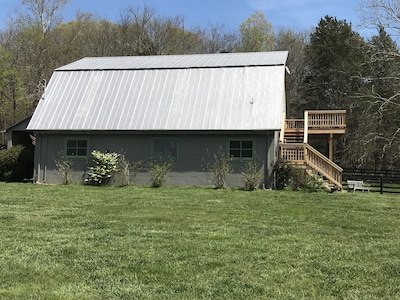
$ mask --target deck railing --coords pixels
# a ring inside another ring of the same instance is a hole
[[[290,163],[297,164],[304,164],[305,162],[305,147],[303,143],[281,143],[280,146],[281,155],[280,156],[281,158]]]
[[[281,158],[293,165],[307,165],[316,170],[326,177],[330,182],[334,183],[342,189],[342,168],[330,160],[318,151],[309,145],[305,143],[291,143],[287,144],[283,143],[280,145],[281,153]]]
[[[305,116],[305,120],[308,119],[308,127],[310,129],[344,129],[346,126],[346,110],[325,110],[323,111],[305,111],[305,115],[306,115],[308,115],[308,118]]]
[[[308,144],[308,138],[309,134],[330,134],[330,138],[332,139],[333,134],[343,134],[346,127],[346,110],[323,110],[319,111],[304,111],[304,119],[283,119],[280,142],[281,157],[292,165],[301,165],[308,166],[316,170],[326,177],[332,183],[334,183],[341,188],[342,174],[342,168],[326,157]],[[281,143],[285,140],[285,130],[288,134],[288,138],[294,134],[303,134],[303,143],[294,142],[288,143]]]
[[[286,120],[285,129],[304,129],[304,119],[288,119]]]

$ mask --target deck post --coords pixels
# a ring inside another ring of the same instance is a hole
[[[329,138],[329,158],[332,162],[333,160],[333,135],[334,134],[330,133]]]
[[[280,134],[279,140],[280,142],[284,142],[284,138],[286,126],[286,114],[284,111],[282,114],[282,122]]]
[[[308,142],[308,129],[309,125],[308,118],[308,111],[305,111],[304,114],[304,132],[303,143],[307,144]]]

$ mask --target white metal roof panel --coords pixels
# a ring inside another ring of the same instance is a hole
[[[28,126],[28,130],[206,130],[279,130],[285,103],[285,91],[284,84],[285,68],[284,64],[273,64],[271,59],[270,65],[245,65],[224,67],[215,65],[210,67],[211,63],[206,63],[207,67],[200,67],[200,63],[193,68],[178,68],[173,64],[168,68],[143,68],[146,62],[142,61],[138,67],[115,68],[118,63],[111,63],[112,59],[108,57],[110,68],[98,62],[91,68],[83,68],[80,61],[59,69],[54,73],[42,98]],[[245,54],[241,59],[245,62],[244,56],[248,57],[248,62],[252,62],[252,54]],[[183,62],[188,57],[181,56]],[[178,60],[179,56],[175,56],[174,60]],[[269,52],[263,55],[270,56]],[[115,58],[118,62],[121,58]]]
[[[112,57],[88,57],[56,69],[56,71],[81,70],[111,70],[134,69],[155,69],[188,68],[223,67],[283,65],[286,63],[287,55],[287,51],[276,51],[272,52],[235,53],[213,54],[174,55],[152,56],[134,56]]]

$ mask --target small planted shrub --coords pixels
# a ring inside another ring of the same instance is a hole
[[[318,172],[313,170],[312,172],[307,174],[307,178],[306,187],[309,192],[328,192],[329,190],[325,187],[324,183],[323,178]]]
[[[216,189],[227,189],[228,187],[226,179],[229,174],[233,171],[231,161],[232,161],[220,147],[218,151],[211,156],[207,150],[208,157],[207,161],[203,159],[204,163],[203,167],[207,173],[208,171],[210,176],[207,176]]]
[[[98,185],[107,185],[110,181],[113,175],[119,170],[118,165],[119,167],[119,158],[120,154],[114,152],[110,153],[103,153],[97,150],[95,150],[91,153],[93,161],[95,165],[89,168],[85,181],[87,184]]]
[[[247,162],[242,172],[243,177],[244,175],[245,186],[244,184],[244,189],[248,191],[252,191],[256,190],[260,187],[264,180],[264,173],[262,169],[262,163],[260,163],[258,159]]]
[[[33,152],[27,149],[21,145],[17,145],[7,149],[0,150],[0,180],[5,181],[21,182],[28,179],[31,179],[33,175]]]
[[[158,188],[163,186],[168,178],[168,176],[167,178],[169,172],[172,168],[174,163],[170,162],[165,162],[161,164],[155,163],[151,163],[149,167],[148,171],[150,178],[150,186],[154,188]]]
[[[58,158],[54,160],[56,166],[61,175],[62,179],[62,184],[67,185],[70,183],[69,175],[72,170],[73,161],[69,159],[62,153],[61,152]]]
[[[123,185],[130,185],[132,184],[132,180],[135,176],[138,171],[142,169],[142,164],[139,160],[139,162],[132,162],[122,153],[119,157],[119,168],[123,175],[123,181],[124,179]]]
[[[291,170],[290,183],[290,187],[291,187],[293,191],[303,190],[307,188],[307,181],[308,175],[305,169],[300,168],[296,168]]]
[[[275,188],[279,190],[281,190],[288,186],[290,182],[292,171],[291,167],[289,165],[285,160],[280,159],[275,162],[273,166],[273,170],[275,182]]]

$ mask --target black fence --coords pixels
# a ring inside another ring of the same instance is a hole
[[[347,188],[347,180],[362,180],[368,185],[371,192],[390,193],[400,193],[400,171],[394,170],[382,170],[360,169],[344,169],[342,175],[344,188]]]

